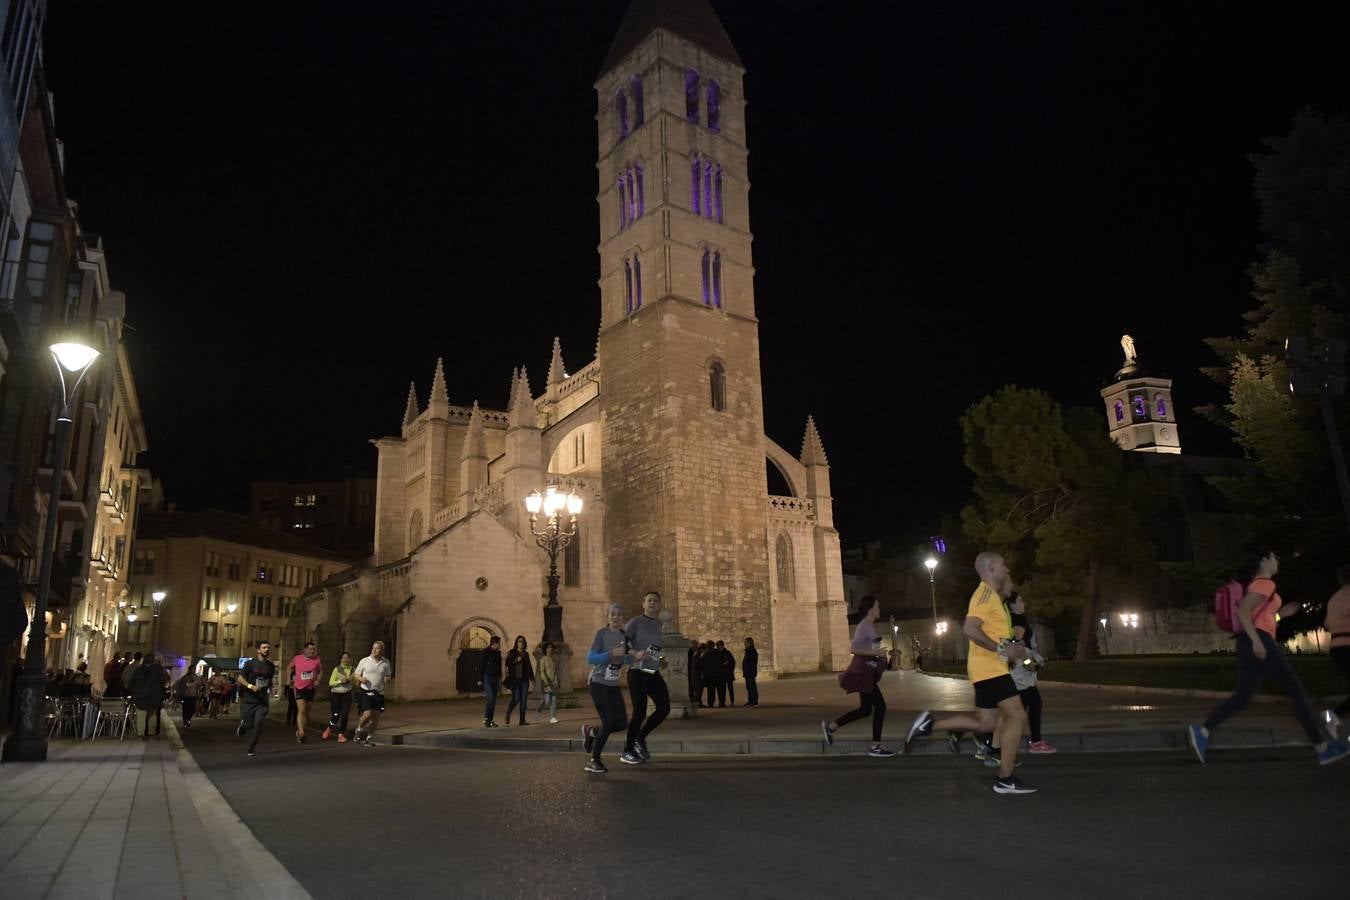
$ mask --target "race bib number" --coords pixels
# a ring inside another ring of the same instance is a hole
[[[301,681],[311,681],[314,679],[315,673],[314,671],[301,672]]]

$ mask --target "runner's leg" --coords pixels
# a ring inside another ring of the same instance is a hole
[[[1030,738],[1031,742],[1035,743],[1041,741],[1041,725],[1042,699],[1037,687],[1034,685],[1018,693],[1027,712]]]
[[[1000,778],[1005,779],[1012,777],[1016,763],[1016,759],[1022,736],[1026,728],[1027,720],[1026,712],[1019,697],[1013,696],[999,702],[999,734],[1001,738],[1000,765],[999,770]]]
[[[1280,687],[1293,704],[1295,714],[1313,744],[1318,746],[1327,740],[1312,710],[1301,682],[1278,644],[1263,632],[1261,636],[1266,647],[1267,656],[1264,674]]]
[[[628,720],[628,724],[624,751],[629,752],[634,750],[634,742],[639,739],[646,716],[649,676],[645,673],[630,669],[628,673],[628,682],[633,711]]]
[[[1237,678],[1233,694],[1219,704],[1205,721],[1203,726],[1206,733],[1211,733],[1232,715],[1246,708],[1250,703],[1263,675],[1264,663],[1256,659],[1251,648],[1251,642],[1246,633],[1237,635],[1236,644]]]
[[[664,720],[670,712],[670,704],[668,687],[660,673],[647,675],[648,683],[648,696],[655,701],[656,709],[647,719],[640,732],[640,739],[645,744],[648,737]]]

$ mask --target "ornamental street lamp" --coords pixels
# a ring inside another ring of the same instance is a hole
[[[1119,616],[1122,626],[1129,630],[1131,637],[1132,655],[1137,655],[1137,648],[1136,635],[1139,624],[1139,617],[1137,613],[1127,612],[1121,612]]]
[[[550,484],[542,495],[537,491],[532,492],[523,500],[530,515],[531,531],[537,543],[549,555],[550,567],[548,578],[548,602],[545,608],[543,642],[563,643],[562,609],[557,600],[559,580],[557,569],[557,555],[568,546],[576,534],[577,526],[576,520],[583,507],[583,499],[575,493],[561,494],[554,485]],[[537,527],[540,511],[547,519],[542,530]],[[565,531],[562,519],[565,510],[568,519]]]
[[[160,609],[167,596],[167,592],[162,590],[153,591],[151,596],[153,604],[152,638],[150,647],[151,651],[157,653],[157,637]]]
[[[1103,651],[1103,655],[1109,655],[1109,646],[1108,639],[1109,633],[1108,629],[1109,621],[1108,617],[1103,617],[1098,620],[1102,628]]]
[[[61,392],[61,408],[56,421],[52,458],[52,477],[40,564],[38,591],[25,659],[24,673],[19,682],[18,718],[14,733],[5,741],[1,757],[5,761],[43,761],[47,755],[47,735],[42,726],[45,697],[45,663],[46,617],[57,531],[62,478],[72,425],[71,407],[76,393],[89,370],[100,354],[98,350],[74,341],[53,343],[49,348],[56,366]]]
[[[935,583],[935,570],[938,565],[938,559],[934,556],[930,555],[925,559],[924,564],[928,571],[930,579],[930,591],[934,624],[935,630],[938,623],[937,617]]]

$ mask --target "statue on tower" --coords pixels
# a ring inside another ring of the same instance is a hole
[[[1127,333],[1123,335],[1120,342],[1125,356],[1124,368],[1129,368],[1137,365],[1137,358],[1135,342],[1132,336]]]

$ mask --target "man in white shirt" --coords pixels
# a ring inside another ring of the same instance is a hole
[[[383,688],[386,682],[392,679],[390,662],[384,656],[384,643],[377,640],[372,646],[370,655],[360,661],[353,672],[352,680],[356,687],[357,701],[360,717],[355,734],[355,741],[373,747],[373,733],[378,724],[379,716],[384,710]]]

